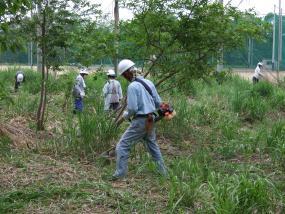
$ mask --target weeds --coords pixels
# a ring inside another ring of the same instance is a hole
[[[236,91],[232,99],[232,103],[233,109],[236,112],[240,113],[243,118],[248,121],[252,122],[256,120],[261,120],[263,119],[268,107],[268,105],[266,105],[266,101],[264,101],[261,97],[254,94],[253,95],[249,89],[248,91],[244,91],[240,92],[241,91]]]
[[[285,121],[277,121],[273,126],[270,133],[267,138],[267,145],[275,162],[276,163],[281,166],[284,171],[285,169]]]
[[[47,187],[31,188],[27,188],[19,190],[17,190],[7,193],[0,195],[0,212],[4,213],[11,212],[24,207],[31,203],[42,201],[48,202],[50,200],[57,198],[65,198],[63,199],[70,198],[76,199],[81,198],[86,198],[91,196],[91,194],[87,192],[82,191],[75,187],[67,188],[55,186],[45,186]]]
[[[251,175],[245,172],[244,174],[240,175],[234,174],[232,175],[216,173],[212,168],[210,163],[201,162],[196,159],[192,160],[180,159],[173,167],[173,175],[170,180],[171,186],[169,194],[169,206],[173,213],[175,213],[180,210],[185,210],[189,209],[195,212],[202,211],[212,213],[251,213],[253,212],[264,213],[269,211],[274,212],[278,209],[281,195],[277,193],[274,184],[266,178],[263,178],[255,174]]]
[[[3,135],[1,136],[0,137],[0,152],[1,156],[8,156],[10,154],[11,150],[10,145],[11,147],[11,141],[7,136]],[[2,134],[1,132],[0,130],[0,134]]]
[[[113,142],[118,136],[118,128],[115,126],[113,113],[104,111],[104,105],[103,100],[101,94],[100,86],[96,85],[95,89],[88,90],[88,97],[84,99],[84,103],[85,107],[83,112],[75,115],[68,114],[66,126],[64,128],[66,135],[70,137],[68,139],[72,148],[80,153],[84,152],[89,157],[88,153],[94,155],[104,151],[108,149],[112,146]],[[104,82],[100,79],[96,78],[96,83],[100,83],[102,88]],[[90,85],[94,83],[90,77]]]
[[[238,175],[229,176],[225,176],[220,174],[212,173],[209,179],[209,191],[212,196],[212,200],[213,206],[209,209],[216,213],[250,213],[255,212],[262,213],[270,211],[274,212],[279,205],[270,203],[270,201],[278,201],[278,195],[275,195],[275,188],[270,181],[264,178],[259,177],[255,178],[251,178],[245,175],[237,176]]]
[[[160,133],[167,138],[171,139],[175,142],[179,144],[188,137],[191,131],[191,115],[189,105],[185,96],[184,99],[176,100],[178,101],[173,102],[173,104],[178,116],[174,118],[171,122],[163,120],[158,123],[159,129],[159,133]]]
[[[254,85],[251,93],[252,93],[253,96],[255,96],[255,94],[260,95],[258,96],[270,98],[273,94],[273,88],[272,84],[271,84],[267,82],[261,82],[259,83]]]
[[[276,121],[277,116],[284,114],[285,104],[285,92],[278,87],[265,83],[253,85],[234,76],[226,76],[219,85],[214,79],[208,84],[201,81],[194,81],[184,88],[174,90],[171,98],[165,96],[163,100],[171,100],[178,115],[171,121],[162,120],[158,124],[158,140],[162,143],[164,158],[170,174],[169,179],[156,178],[154,163],[150,161],[148,156],[137,147],[131,151],[129,180],[111,184],[93,175],[97,174],[111,173],[115,167],[112,161],[103,165],[95,158],[98,153],[107,149],[117,140],[123,129],[114,127],[113,115],[104,112],[101,91],[106,79],[104,73],[92,74],[86,79],[87,88],[87,96],[84,101],[85,107],[82,114],[72,114],[73,108],[71,90],[76,73],[60,75],[57,79],[51,76],[48,83],[48,93],[47,130],[52,136],[39,142],[36,150],[28,150],[25,157],[20,156],[24,151],[10,149],[11,140],[3,136],[0,137],[0,155],[4,156],[4,166],[0,164],[0,171],[11,173],[11,183],[16,183],[17,190],[8,185],[0,196],[0,213],[30,211],[33,206],[42,208],[43,212],[83,212],[82,207],[88,206],[89,212],[95,211],[102,212],[176,213],[282,213],[284,209],[283,182],[284,178],[285,160],[284,132],[285,122],[281,119]],[[1,95],[1,122],[4,123],[19,114],[32,120],[31,114],[35,114],[38,102],[40,74],[28,70],[26,81],[17,93],[13,92],[14,71],[0,73],[0,81],[4,88],[2,94],[10,96],[14,106],[5,97]],[[63,167],[52,166],[58,170],[43,173],[41,179],[32,173],[31,158],[34,157],[39,162],[38,168],[49,169],[48,164],[38,156],[44,155],[53,162],[53,158],[58,158],[60,163],[64,162],[64,167],[74,163],[65,176],[69,177],[69,172],[78,175],[70,187],[60,179],[54,180]],[[17,172],[24,178],[33,178],[37,183],[22,183],[14,177]],[[56,210],[49,209],[51,205],[58,206]],[[82,171],[73,171],[77,166]],[[0,182],[7,179],[0,176]],[[8,171],[9,167],[18,171]],[[89,166],[87,160],[93,160]],[[127,83],[123,82],[124,91]]]

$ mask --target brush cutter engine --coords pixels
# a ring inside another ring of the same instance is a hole
[[[162,119],[163,118],[168,119],[166,120],[171,120],[176,114],[175,110],[174,110],[173,106],[172,106],[168,103],[163,102],[162,104],[161,102],[159,109],[158,108],[157,113],[155,117],[155,121],[158,121]]]

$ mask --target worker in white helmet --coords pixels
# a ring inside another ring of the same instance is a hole
[[[103,89],[103,94],[105,103],[104,104],[104,109],[105,111],[112,110],[117,110],[119,106],[119,104],[122,98],[123,98],[121,86],[120,82],[115,79],[116,76],[115,71],[110,69],[107,73],[108,80],[104,86]]]
[[[76,113],[77,111],[82,112],[83,108],[83,98],[85,97],[85,93],[86,85],[84,79],[89,73],[86,69],[80,69],[79,75],[76,78],[75,83],[73,88],[74,104],[74,111],[72,112]]]
[[[252,79],[253,83],[254,84],[258,83],[261,77],[265,77],[264,76],[262,72],[263,64],[260,62],[258,62],[257,67],[256,66],[255,71]]]
[[[132,119],[130,125],[121,138],[116,147],[116,170],[112,177],[112,180],[116,180],[126,176],[130,147],[141,140],[144,140],[148,150],[158,167],[159,172],[163,175],[167,175],[167,171],[158,145],[156,141],[156,137],[154,123],[154,116],[153,114],[159,106],[161,102],[161,100],[153,83],[149,80],[145,79],[141,76],[136,76],[135,63],[127,59],[123,59],[118,65],[118,73],[130,82],[127,91],[127,111],[124,112],[123,117],[127,120]]]
[[[23,83],[25,80],[25,76],[23,72],[24,71],[18,71],[15,76],[15,91],[17,91],[21,83]]]

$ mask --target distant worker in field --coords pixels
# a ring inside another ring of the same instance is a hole
[[[262,72],[263,64],[260,62],[258,62],[256,69],[255,67],[255,72],[252,79],[253,83],[254,84],[258,83],[260,79],[260,78],[264,77],[264,74]]]
[[[156,141],[156,136],[154,124],[154,112],[160,107],[161,100],[153,83],[149,80],[145,79],[141,76],[136,76],[136,68],[134,67],[135,63],[127,59],[123,59],[118,65],[118,73],[130,82],[127,91],[127,111],[124,112],[123,117],[127,120],[132,120],[130,125],[122,136],[116,147],[116,170],[111,180],[116,180],[126,176],[127,172],[128,159],[131,146],[143,139],[148,150],[157,165],[159,172],[163,175],[167,175],[167,171],[158,145]]]
[[[15,76],[15,91],[17,91],[21,83],[23,83],[25,80],[25,76],[23,72],[24,71],[18,71]]]
[[[72,112],[76,113],[78,110],[78,112],[82,112],[83,110],[83,98],[85,97],[85,93],[86,85],[84,79],[88,74],[88,71],[85,69],[81,69],[79,74],[76,78],[75,83],[73,88],[74,104],[74,111]]]
[[[107,73],[108,80],[104,86],[103,89],[103,94],[105,103],[104,104],[104,110],[106,111],[113,110],[117,110],[119,106],[121,99],[123,98],[121,86],[120,82],[115,79],[116,76],[115,71],[110,69]]]

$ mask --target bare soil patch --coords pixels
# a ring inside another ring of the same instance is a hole
[[[262,79],[268,81],[275,83],[277,82],[278,76],[279,75],[279,78],[281,80],[283,80],[285,77],[285,71],[280,71],[279,74],[277,72],[275,71],[265,70],[266,71],[263,71],[265,77]],[[252,81],[252,78],[254,73],[254,69],[233,69],[233,73],[238,75],[243,78],[247,80]]]
[[[28,122],[26,118],[22,117],[16,117],[9,121],[8,123],[4,124],[0,124],[0,133],[3,135],[7,136],[12,142],[13,147],[21,148],[26,147],[30,148],[36,141],[36,134],[29,128],[28,127]]]

